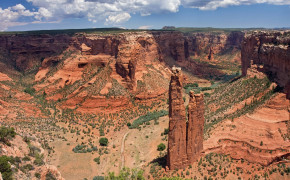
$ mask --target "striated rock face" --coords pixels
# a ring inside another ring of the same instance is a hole
[[[204,119],[204,99],[203,94],[199,94],[195,95],[193,91],[190,91],[190,96],[188,108],[188,116],[187,137],[187,155],[189,163],[193,163],[198,158],[200,154],[203,149],[203,139]]]
[[[173,73],[171,79],[169,90],[169,123],[168,146],[168,153],[167,157],[168,157],[167,161],[169,169],[182,168],[187,165],[186,142],[186,118],[185,113],[186,115],[184,103],[182,95],[182,88],[183,88],[182,84],[183,78],[181,73],[181,69],[173,69]]]
[[[184,103],[182,96],[182,81],[183,79],[180,68],[175,68],[174,66],[169,89],[169,126],[168,143],[168,147],[167,164],[170,169],[178,169],[183,168],[194,162],[198,158],[200,154],[203,149],[203,139],[204,117],[204,107],[203,94],[194,95],[193,91],[190,93],[190,97],[188,109],[188,122],[186,122],[185,110]]]
[[[93,34],[79,33],[74,35],[58,34],[26,34],[0,35],[0,60],[8,63],[16,69],[22,72],[36,72],[34,89],[40,93],[45,91],[46,99],[54,101],[62,100],[58,105],[62,108],[78,109],[82,112],[99,112],[108,109],[108,113],[113,108],[118,109],[127,108],[131,105],[130,100],[133,98],[138,101],[149,103],[158,98],[164,98],[168,91],[168,86],[170,78],[170,72],[168,65],[178,64],[178,65],[190,68],[194,71],[196,66],[190,59],[191,56],[197,56],[210,57],[209,59],[214,60],[217,54],[234,49],[239,49],[240,44],[240,40],[243,35],[241,32],[223,33],[183,33],[175,31],[145,31],[143,32],[130,32],[110,34]]]
[[[241,54],[242,58],[242,71],[243,75],[247,75],[248,69],[251,65],[251,61],[259,67],[258,70],[268,75],[269,78],[277,83],[279,86],[284,87],[285,93],[287,93],[287,98],[290,99],[290,49],[290,31],[275,31],[271,32],[257,32],[251,33],[246,35],[244,40],[242,44],[242,50]]]
[[[230,52],[235,49],[240,49],[242,40],[243,40],[244,34],[243,32],[232,32],[228,34],[224,33],[216,33],[218,34],[210,33],[186,33],[186,34],[179,32],[151,32],[159,45],[161,53],[163,57],[172,57],[176,61],[180,63],[185,62],[189,56],[194,56],[196,57],[201,55],[206,54],[209,60],[214,59],[214,54],[222,54],[228,52]]]
[[[4,35],[0,36],[0,52],[6,54],[15,65],[16,68],[22,71],[25,71],[31,69],[45,58],[54,55],[62,53],[69,45],[73,37],[64,34],[58,35],[50,35],[46,34],[36,35],[26,35]]]

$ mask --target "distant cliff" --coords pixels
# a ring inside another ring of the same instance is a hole
[[[36,72],[34,87],[38,93],[45,91],[47,100],[61,100],[62,108],[76,108],[83,112],[95,112],[107,107],[116,109],[130,106],[130,99],[134,98],[138,101],[151,101],[156,98],[164,98],[168,91],[170,76],[170,71],[168,67],[176,64],[193,72],[197,72],[198,64],[190,57],[195,57],[202,58],[206,60],[214,60],[218,54],[231,54],[232,51],[239,52],[242,39],[244,35],[242,32],[217,32],[184,33],[176,31],[140,31],[136,32],[106,33],[77,33],[73,35],[65,34],[24,34],[12,34],[0,35],[0,61],[11,65],[21,72]]]
[[[244,39],[242,45],[241,58],[242,56],[242,71],[243,75],[247,75],[247,70],[250,66],[252,60],[252,63],[258,65],[259,69],[258,70],[267,74],[270,79],[276,82],[279,86],[284,87],[284,90],[287,94],[287,98],[290,99],[290,31],[273,31],[271,32],[255,32],[247,34]]]

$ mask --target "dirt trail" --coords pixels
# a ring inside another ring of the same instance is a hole
[[[119,170],[123,169],[125,162],[124,150],[125,146],[125,142],[126,138],[129,133],[129,130],[123,137],[121,147],[121,169]]]

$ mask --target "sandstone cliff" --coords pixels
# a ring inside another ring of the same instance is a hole
[[[214,60],[217,54],[222,54],[227,52],[231,52],[235,49],[239,52],[242,32],[221,33],[217,34],[213,33],[183,33],[175,31],[146,31],[142,32],[131,32],[106,34],[98,33],[87,34],[83,33],[78,33],[74,35],[58,34],[24,34],[0,35],[0,61],[15,67],[19,72],[32,73],[36,72],[35,78],[34,87],[39,94],[45,92],[47,100],[58,101],[62,101],[57,105],[62,108],[76,109],[82,112],[94,112],[103,111],[108,108],[118,110],[132,105],[131,99],[144,102],[151,102],[157,98],[164,98],[168,90],[170,74],[168,67],[177,64],[184,67],[197,74],[203,74],[208,75],[204,68],[192,61],[190,57],[199,57],[207,59]]]
[[[241,54],[242,58],[242,71],[243,75],[247,75],[247,70],[251,65],[251,61],[258,66],[259,71],[267,74],[270,79],[276,82],[279,86],[284,87],[284,89],[287,94],[287,98],[290,98],[290,92],[289,90],[290,82],[290,31],[274,31],[272,32],[255,32],[247,34],[242,44],[242,50]]]
[[[183,98],[182,97],[182,84],[183,78],[180,68],[173,67],[170,85],[169,90],[169,124],[168,145],[167,164],[170,170],[183,168],[191,164],[199,158],[200,154],[203,149],[203,138],[204,116],[204,107],[203,94],[194,95],[193,91],[190,93],[190,97],[188,109],[188,122],[186,122],[186,115]]]

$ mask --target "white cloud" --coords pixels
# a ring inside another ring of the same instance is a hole
[[[119,24],[123,22],[124,22],[128,21],[131,17],[129,13],[123,12],[125,13],[122,13],[114,15],[108,15],[110,16],[106,19],[106,23]]]
[[[138,27],[138,29],[149,29],[153,26],[149,25],[146,25]]]
[[[153,13],[171,12],[173,13],[178,12],[180,5],[189,8],[197,8],[201,10],[214,10],[218,8],[239,5],[244,5],[264,3],[279,5],[290,5],[290,0],[25,0],[33,5],[32,11],[26,9],[23,5],[19,4],[5,9],[0,9],[0,30],[4,30],[18,22],[23,17],[32,17],[32,22],[51,22],[60,21],[66,18],[86,18],[90,21],[95,22],[100,21],[106,24],[118,25],[129,20],[132,14],[139,14],[143,16],[147,16]]]
[[[20,4],[18,4],[12,7],[9,7],[5,9],[2,9],[0,6],[0,31],[1,31],[7,30],[8,27],[15,26],[24,25],[28,23],[24,22],[18,22],[18,19],[22,17],[27,17],[36,15],[35,14],[35,13],[28,10],[22,5]]]
[[[225,7],[237,5],[242,5],[259,4],[264,3],[276,5],[290,5],[290,0],[182,0],[182,5],[184,5],[186,7],[197,8],[201,10],[214,10],[220,7]]]

